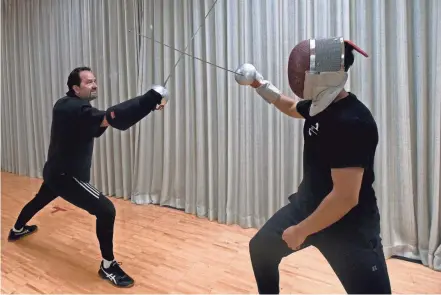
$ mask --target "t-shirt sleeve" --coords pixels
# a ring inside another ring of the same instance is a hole
[[[77,126],[79,127],[79,131],[83,137],[98,137],[102,135],[106,129],[106,127],[102,127],[100,126],[103,120],[105,115],[105,111],[103,111],[86,104],[87,105],[82,105],[79,109],[77,117]]]
[[[333,132],[329,135],[327,144],[322,146],[327,152],[327,158],[331,168],[338,168],[357,167],[366,168],[371,162],[375,150],[376,142],[374,128],[367,123],[356,120],[337,124],[333,128]]]
[[[301,100],[297,102],[296,106],[297,112],[301,115],[306,119],[310,118],[309,112],[312,101],[310,100]]]

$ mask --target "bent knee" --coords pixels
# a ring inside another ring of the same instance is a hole
[[[107,198],[103,196],[101,196],[100,199],[100,207],[96,215],[97,215],[98,218],[114,220],[116,215],[116,210],[114,204]]]
[[[252,259],[265,260],[271,260],[280,261],[284,257],[288,255],[293,252],[286,243],[283,239],[281,234],[275,231],[261,230],[250,240],[249,245],[249,252]]]
[[[261,255],[267,253],[272,248],[273,248],[275,243],[281,243],[277,240],[281,240],[281,236],[279,239],[275,234],[264,232],[265,231],[260,231],[255,235],[253,237],[249,243],[249,249],[250,255]]]

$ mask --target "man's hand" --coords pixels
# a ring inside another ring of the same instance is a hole
[[[256,88],[260,87],[262,85],[260,81],[256,80],[254,80],[250,85],[251,87]]]
[[[282,239],[287,243],[288,247],[295,251],[299,249],[306,239],[308,235],[307,234],[307,233],[303,231],[301,227],[300,227],[296,225],[289,227],[283,232]]]
[[[161,103],[157,105],[155,109],[158,110],[162,110],[164,109],[166,104],[167,104],[168,100],[168,99],[163,98],[161,101]]]
[[[294,99],[290,98],[286,96],[277,88],[270,82],[264,79],[262,75],[256,69],[253,64],[243,64],[237,68],[235,78],[239,85],[248,85],[255,89],[258,94],[268,103],[272,104],[278,109],[285,114],[291,117],[296,118],[304,118],[297,110],[296,106],[298,101]]]
[[[249,85],[257,90],[256,91],[267,103],[272,104],[280,98],[281,91],[274,86],[271,82],[264,80],[263,76],[257,71],[254,65],[245,63],[238,67],[236,71],[235,78],[236,82],[241,85]]]
[[[104,116],[103,120],[100,125],[100,127],[108,127],[109,125],[109,124],[105,116]]]
[[[154,85],[153,84],[152,89],[161,95],[162,97],[160,104],[156,105],[155,110],[160,110],[164,109],[166,104],[167,104],[169,99],[169,95],[168,90],[164,87],[160,85]]]

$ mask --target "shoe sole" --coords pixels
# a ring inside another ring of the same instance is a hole
[[[9,239],[8,237],[8,242],[15,242],[20,240],[27,236],[28,236],[37,232],[38,230],[38,228],[32,232],[27,233],[22,235],[17,239]]]
[[[103,277],[100,273],[99,271],[98,273],[99,277],[104,280],[106,281],[113,286],[119,288],[129,288],[134,286],[134,281],[132,284],[125,286],[123,286],[117,285],[113,283],[108,279],[106,278],[108,277]]]

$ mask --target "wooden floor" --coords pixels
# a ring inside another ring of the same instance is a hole
[[[198,218],[180,211],[151,205],[147,206],[135,205],[127,201],[113,199],[117,212],[115,231],[115,252],[117,260],[121,261],[123,269],[135,278],[135,286],[129,289],[117,289],[98,277],[97,272],[101,258],[95,233],[94,217],[59,198],[40,212],[31,222],[39,225],[39,232],[15,243],[7,243],[7,235],[23,205],[27,203],[39,188],[41,180],[2,173],[1,232],[1,289],[2,293],[144,293],[224,293],[257,293],[248,253],[248,242],[256,230],[224,225]],[[284,259],[281,264],[281,293],[344,293],[342,286],[320,253],[313,247]],[[441,293],[441,273],[433,271],[424,266],[399,260],[389,259],[388,264],[394,293]]]

